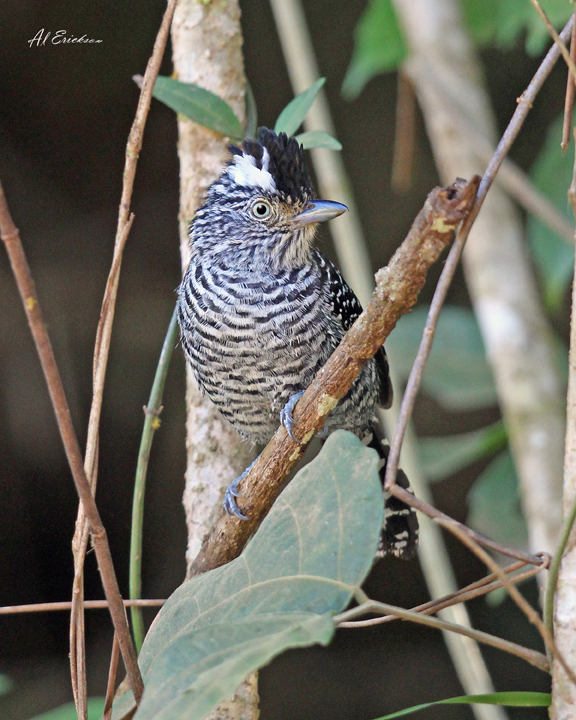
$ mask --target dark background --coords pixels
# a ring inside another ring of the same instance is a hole
[[[0,176],[31,265],[79,436],[84,442],[91,395],[91,367],[94,336],[113,247],[126,142],[139,95],[131,76],[144,71],[165,6],[164,2],[61,2],[5,0],[0,4]],[[108,532],[122,590],[126,593],[132,487],[143,414],[180,275],[177,228],[178,194],[177,132],[174,113],[153,99],[139,164],[132,207],[136,217],[124,257],[101,425],[98,503]],[[78,504],[26,322],[4,252],[0,250],[0,606],[69,599],[72,577],[71,539]],[[331,647],[287,652],[260,673],[262,719],[339,718],[366,720],[414,703],[461,693],[440,634],[431,630],[398,623],[372,629],[340,631]],[[414,183],[411,192],[399,197],[390,188],[396,85],[394,74],[373,79],[357,101],[345,103],[339,91],[353,48],[353,30],[366,1],[307,0],[306,12],[347,167],[376,269],[385,264],[406,233],[425,196],[438,180],[422,122],[419,118]],[[186,533],[181,498],[184,468],[184,362],[178,349],[168,376],[161,426],[153,448],[146,505],[144,564],[144,596],[165,597],[183,580]],[[0,669],[14,680],[14,691],[0,700],[1,720],[22,720],[71,699],[68,669],[68,612],[0,617]],[[242,4],[246,69],[258,104],[260,123],[271,125],[292,94],[267,0],[245,0]],[[504,128],[539,61],[525,56],[522,43],[508,52],[484,51],[483,61],[500,128]],[[543,143],[546,125],[561,112],[566,72],[558,66],[543,89],[511,156],[527,169]],[[370,596],[409,607],[429,599],[417,564],[388,560],[375,567],[366,584]],[[540,648],[535,634],[510,601],[491,609],[482,598],[469,604],[474,623],[484,630]],[[105,611],[86,612],[90,695],[104,693],[111,638],[110,621]],[[510,656],[483,647],[497,689],[549,690],[548,677]],[[425,435],[464,431],[497,419],[497,411],[450,416],[432,401],[423,397],[417,408],[417,429]],[[484,466],[480,461],[460,476],[433,486],[437,504],[458,519],[466,519],[466,492]],[[102,39],[102,44],[30,47],[29,42],[41,28]],[[477,579],[483,568],[449,538],[448,542],[460,584]],[[85,597],[101,598],[102,592],[93,554],[88,554]],[[472,717],[466,707],[427,710],[427,717]],[[450,303],[469,304],[461,275],[451,291]],[[520,710],[515,717],[544,717],[544,711]],[[168,48],[161,74],[172,72]],[[535,585],[524,585],[528,597],[536,603]],[[437,266],[423,295],[430,298]],[[333,253],[325,233],[324,251]],[[566,330],[566,312],[557,323]]]

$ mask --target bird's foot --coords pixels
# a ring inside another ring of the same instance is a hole
[[[256,461],[255,459],[238,478],[236,478],[228,487],[225,492],[223,503],[223,507],[228,514],[233,515],[242,520],[249,520],[250,518],[241,513],[236,502],[236,497],[243,497],[238,491],[238,487],[248,474]]]
[[[280,413],[280,423],[286,430],[288,434],[294,442],[299,442],[293,433],[293,429],[296,424],[292,416],[292,411],[297,403],[303,395],[305,391],[299,391],[291,396],[286,404]]]

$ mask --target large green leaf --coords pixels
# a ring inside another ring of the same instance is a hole
[[[552,43],[547,29],[529,0],[460,0],[466,25],[474,39],[482,45],[493,44],[504,49],[513,45],[522,34],[526,32],[526,50],[531,54],[541,53],[546,45]],[[570,3],[565,0],[540,0],[541,5],[554,25],[559,29],[566,23],[573,10]]]
[[[345,607],[371,567],[378,540],[383,514],[382,492],[377,470],[378,457],[350,433],[339,431],[330,436],[316,459],[300,471],[281,495],[256,534],[239,558],[224,566],[186,582],[173,594],[155,620],[143,645],[140,661],[146,687],[142,703],[135,717],[139,720],[198,720],[233,691],[246,675],[288,647],[329,642],[334,629],[330,616]],[[119,718],[132,706],[131,696],[125,695],[115,705],[114,718]]]
[[[31,720],[77,720],[77,715],[74,703],[71,702],[35,717]],[[102,715],[104,708],[104,698],[90,698],[87,703],[88,715],[88,720],[96,720]]]
[[[528,238],[532,254],[542,278],[544,286],[544,295],[547,307],[552,310],[556,310],[560,307],[572,277],[574,264],[574,243],[568,243],[537,218],[529,215],[528,224]],[[562,117],[559,117],[548,129],[545,143],[530,171],[531,179],[539,190],[550,198],[560,212],[564,214],[572,223],[573,219],[572,213],[568,211],[567,191],[572,180],[574,156],[573,150],[562,155],[560,145],[562,130]]]
[[[344,97],[351,100],[358,96],[368,81],[376,75],[396,69],[408,54],[407,46],[405,41],[391,0],[370,0],[355,29],[355,45],[353,55],[343,83],[342,90]]]
[[[481,336],[473,313],[466,309],[447,305],[441,313],[431,353],[423,375],[422,389],[447,408],[456,410],[494,406],[497,402],[497,396],[491,371],[486,360]],[[401,376],[408,377],[420,343],[428,311],[428,306],[420,306],[410,314],[401,318],[395,331],[385,343],[392,363]]]
[[[378,718],[377,720],[388,720],[410,714],[419,710],[437,705],[448,704],[487,704],[514,707],[549,707],[551,704],[551,694],[546,693],[523,691],[512,691],[510,692],[497,692],[489,694],[477,695],[461,696],[433,702],[421,704]]]
[[[170,77],[158,76],[154,86],[153,95],[162,102],[172,109],[199,124],[234,139],[239,139],[243,137],[243,132],[241,124],[229,104],[215,94],[209,91],[190,83],[184,83]]]
[[[526,524],[520,505],[520,497],[517,477],[512,456],[509,450],[505,450],[495,458],[474,484],[468,494],[469,511],[467,524],[482,533],[501,543],[518,547],[526,547],[528,536]]]
[[[289,137],[293,135],[303,122],[311,106],[320,90],[325,82],[325,78],[319,78],[312,86],[295,97],[282,111],[276,121],[274,129],[276,133],[285,132]]]
[[[422,467],[429,481],[435,481],[450,476],[474,461],[504,448],[507,443],[507,435],[503,422],[498,422],[490,426],[471,432],[451,436],[419,439],[418,448]]]
[[[325,148],[338,151],[342,149],[341,143],[327,132],[319,130],[304,132],[295,136],[295,138],[305,149],[316,148]]]
[[[172,640],[169,651],[164,653],[154,665],[153,674],[148,680],[146,693],[136,718],[153,718],[157,720],[178,720],[202,718],[220,701],[231,695],[249,672],[266,664],[283,649],[307,646],[315,643],[328,644],[335,632],[330,613],[319,615],[312,613],[272,613],[269,617],[259,614],[253,617],[220,622],[213,626],[182,633]]]

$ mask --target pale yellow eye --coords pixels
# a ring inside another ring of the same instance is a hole
[[[262,200],[258,200],[253,204],[252,209],[252,214],[256,219],[261,220],[267,219],[270,215],[272,211],[271,205],[266,201]]]

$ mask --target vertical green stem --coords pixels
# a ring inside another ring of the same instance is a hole
[[[552,559],[549,569],[544,604],[544,623],[552,638],[554,635],[553,613],[554,609],[554,599],[560,566],[567,543],[573,526],[576,519],[576,500],[575,500],[568,515],[564,521],[560,537],[559,544]]]
[[[144,504],[146,477],[154,432],[160,425],[159,415],[162,409],[161,404],[166,377],[173,349],[177,341],[177,313],[175,308],[171,319],[163,345],[148,403],[145,409],[145,420],[138,457],[134,489],[131,534],[129,579],[130,599],[140,599],[141,595],[142,579],[141,569],[142,563],[142,545]],[[137,651],[139,653],[144,639],[145,631],[141,608],[133,606],[131,610],[132,627]]]

